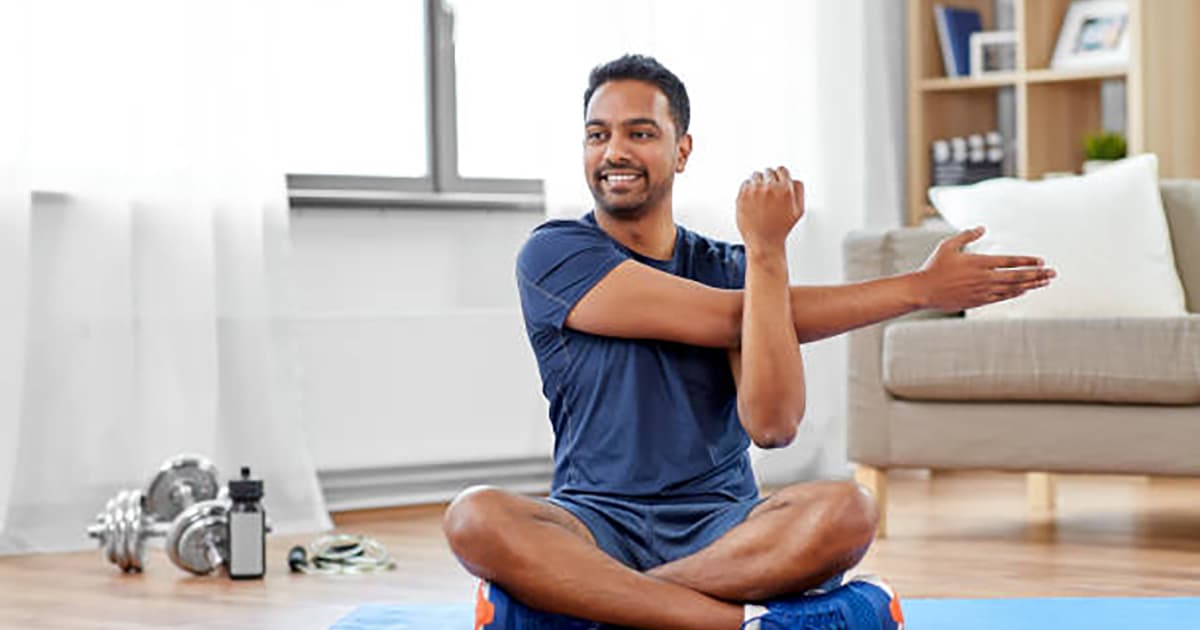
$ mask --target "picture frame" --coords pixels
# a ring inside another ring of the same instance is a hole
[[[1122,67],[1128,64],[1130,40],[1130,12],[1127,0],[1074,0],[1070,5],[1064,18],[1051,63],[1052,69],[1068,69],[1110,67]]]
[[[970,43],[969,64],[971,77],[980,77],[990,74],[1016,71],[1016,51],[1018,43],[1016,31],[982,31],[970,34]]]

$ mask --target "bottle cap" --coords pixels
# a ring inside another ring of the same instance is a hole
[[[230,498],[235,501],[255,501],[260,500],[263,496],[263,481],[250,479],[250,468],[245,466],[241,468],[241,479],[237,480],[231,480],[228,484]]]

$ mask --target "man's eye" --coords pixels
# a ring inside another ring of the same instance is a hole
[[[653,135],[651,132],[643,131],[636,131],[631,134],[634,138],[643,139],[647,139],[653,137]]]
[[[594,141],[602,139],[605,133],[598,131],[592,131],[586,133],[586,139],[589,141]]]

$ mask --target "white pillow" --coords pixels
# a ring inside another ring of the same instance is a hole
[[[1185,297],[1176,268],[1158,185],[1156,156],[1148,154],[1128,158],[1088,175],[1032,181],[1007,178],[990,180],[969,186],[931,188],[928,195],[936,209],[953,227],[964,229],[980,225],[986,228],[984,236],[966,248],[974,253],[1037,255],[1058,272],[1048,287],[1033,290],[1018,298],[967,310],[967,318],[990,319],[1049,317],[1152,317],[1185,315]]]

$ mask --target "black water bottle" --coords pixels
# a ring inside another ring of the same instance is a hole
[[[229,482],[229,496],[232,502],[229,514],[229,552],[228,569],[229,577],[233,579],[261,579],[265,571],[265,513],[261,504],[263,493],[263,481],[250,479],[250,467],[241,467],[241,480],[233,480]]]

